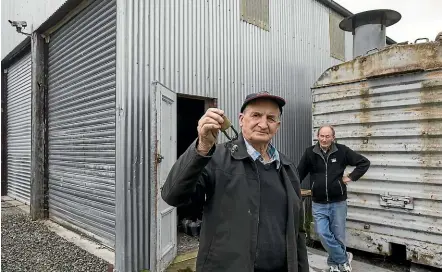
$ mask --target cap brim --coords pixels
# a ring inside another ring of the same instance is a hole
[[[284,99],[278,96],[268,94],[264,94],[262,95],[258,95],[254,97],[248,99],[244,101],[243,105],[241,108],[241,112],[243,112],[243,111],[248,104],[252,101],[260,99],[266,99],[274,101],[278,105],[282,112],[282,108],[285,106],[286,102]]]

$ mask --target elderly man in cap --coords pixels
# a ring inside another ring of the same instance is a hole
[[[203,220],[196,271],[229,272],[278,271],[303,272],[309,271],[301,198],[300,181],[294,164],[270,143],[280,127],[280,118],[285,101],[280,97],[264,92],[248,95],[242,105],[239,119],[241,130],[238,139],[228,144],[216,144],[219,132],[224,122],[222,109],[210,108],[198,122],[198,138],[177,161],[172,168],[162,190],[162,198],[170,205],[175,206],[199,203],[203,211]]]

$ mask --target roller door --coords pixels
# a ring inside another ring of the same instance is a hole
[[[48,61],[48,114],[49,214],[50,218],[61,223],[66,223],[96,238],[110,247],[114,247],[115,237],[115,122],[116,76],[116,1],[97,1],[93,2],[65,25],[51,35],[48,50],[49,54]]]
[[[31,154],[31,55],[28,53],[8,68],[7,73],[7,167],[8,187],[7,191],[9,196],[13,198],[29,205],[30,200]]]

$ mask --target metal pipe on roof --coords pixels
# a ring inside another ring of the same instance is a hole
[[[386,28],[398,22],[401,18],[401,14],[393,10],[380,9],[378,10],[373,10],[361,12],[346,18],[340,22],[339,26],[342,30],[352,32],[353,36],[353,58],[380,50],[386,46]]]

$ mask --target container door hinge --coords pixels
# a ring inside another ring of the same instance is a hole
[[[157,154],[157,156],[156,160],[158,164],[162,162],[164,158],[165,157],[160,154]]]

